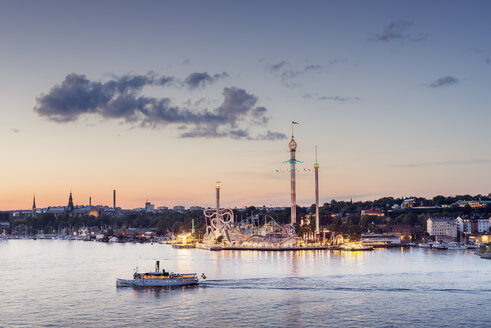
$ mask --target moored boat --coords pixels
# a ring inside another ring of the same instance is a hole
[[[447,250],[448,248],[447,244],[442,242],[437,242],[432,245],[433,250],[434,249],[443,250]]]
[[[117,287],[161,287],[174,286],[195,285],[199,283],[198,277],[196,273],[186,273],[182,274],[164,271],[166,270],[164,268],[161,272],[159,266],[159,261],[156,261],[155,272],[139,273],[138,274],[137,269],[133,275],[133,279],[123,279],[117,278],[116,283]],[[205,275],[203,273],[201,278],[206,279]]]
[[[365,245],[361,243],[348,243],[350,244],[345,244],[340,247],[342,249],[340,250],[351,251],[368,251],[373,250],[373,247],[371,246]]]
[[[447,243],[447,249],[450,250],[464,250],[468,249],[468,246],[464,244],[454,243],[456,242],[449,242],[451,243]]]

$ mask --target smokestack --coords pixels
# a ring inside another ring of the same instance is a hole
[[[161,262],[157,261],[156,260],[155,268],[155,272],[159,272],[159,263]]]
[[[91,206],[91,197],[89,197],[89,206]]]
[[[116,190],[113,190],[113,207],[115,210],[116,206]]]

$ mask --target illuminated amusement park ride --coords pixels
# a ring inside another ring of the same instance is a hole
[[[296,159],[297,144],[294,138],[293,128],[298,122],[292,122],[292,137],[289,143],[290,160],[283,163],[290,164],[291,196],[291,223],[284,225],[278,224],[273,217],[265,214],[255,214],[239,222],[235,222],[233,210],[220,208],[220,181],[216,182],[216,208],[206,209],[204,213],[206,224],[206,231],[202,243],[197,243],[196,247],[213,250],[228,249],[256,249],[261,248],[269,250],[280,249],[303,249],[307,247],[302,239],[297,235],[294,227],[297,222],[296,209],[296,164],[302,163]],[[309,249],[336,247],[343,242],[341,237],[330,231],[322,230],[322,241],[317,237],[321,235],[319,224],[319,197],[318,178],[317,147],[316,150],[316,161],[314,165],[315,177],[315,202],[316,206],[315,221],[315,230],[310,240],[314,242]],[[326,232],[330,233],[330,239],[326,239]]]
[[[220,209],[220,181],[216,182],[216,208],[203,210],[206,222],[206,232],[203,239],[202,247],[210,248],[211,246],[218,243],[223,246],[248,247],[288,248],[294,246],[298,238],[295,232],[294,224],[296,223],[296,186],[295,165],[300,162],[296,160],[295,155],[297,146],[293,132],[293,127],[298,122],[292,122],[292,138],[289,144],[290,156],[290,160],[284,163],[290,164],[291,180],[291,223],[286,225],[281,225],[276,222],[273,217],[263,214],[256,214],[238,223],[234,221],[234,212],[230,209]]]
[[[258,214],[251,216],[235,224],[234,217],[234,212],[230,209],[220,209],[220,185],[218,181],[216,185],[217,205],[216,209],[208,209],[204,210],[204,214],[206,223],[206,231],[203,240],[203,246],[208,248],[212,245],[218,242],[223,246],[246,247],[273,247],[277,248],[293,246],[297,238],[294,227],[290,224],[282,226],[277,223],[271,216],[263,214]]]

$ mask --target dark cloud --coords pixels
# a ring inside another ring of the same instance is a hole
[[[12,128],[11,131],[13,133],[20,133],[20,130],[16,128]]]
[[[141,94],[143,87],[151,85],[167,85],[175,79],[152,75],[127,75],[104,82],[92,81],[80,74],[68,74],[62,83],[51,88],[48,93],[40,95],[36,100],[35,112],[49,120],[60,123],[77,121],[81,115],[88,114],[96,115],[108,119],[114,119],[124,123],[130,123],[139,125],[143,127],[157,128],[172,124],[183,130],[182,137],[231,137],[237,139],[258,139],[250,135],[246,127],[260,125],[265,126],[269,120],[267,108],[256,106],[257,98],[243,89],[232,87],[223,89],[223,102],[213,110],[204,109],[194,110],[174,105],[170,98],[161,98],[147,97]],[[277,140],[277,135],[269,135],[271,140]],[[261,135],[260,140],[267,140]]]
[[[372,40],[385,42],[397,40],[402,41],[420,41],[426,39],[426,35],[421,33],[416,35],[409,33],[408,30],[414,25],[413,22],[401,20],[402,21],[396,21],[392,22],[386,27],[382,33],[376,35]]]
[[[287,64],[286,61],[282,61],[280,62],[275,64],[267,65],[267,69],[273,72],[275,72],[283,69],[286,65]]]
[[[303,96],[304,99],[311,99],[317,96],[319,94],[315,93],[305,93]]]
[[[255,139],[260,140],[281,140],[286,139],[286,135],[282,133],[274,132],[272,132],[268,130],[266,134],[264,135],[260,135]]]
[[[320,96],[316,93],[305,93],[303,96],[304,99],[312,99],[324,101],[344,102],[348,102],[357,101],[361,99],[358,97],[352,97],[332,96]]]
[[[272,73],[281,77],[281,81],[284,86],[291,88],[297,87],[298,83],[297,79],[309,72],[316,71],[321,71],[323,67],[322,65],[313,64],[304,66],[303,68],[299,68],[293,69],[288,67],[292,67],[285,61],[278,62],[280,63],[266,65],[266,69]]]
[[[322,66],[320,65],[308,65],[304,67],[304,72],[310,71],[312,70],[316,71],[314,70],[321,70],[322,68]]]
[[[298,84],[297,79],[301,77],[307,73],[311,71],[319,71],[323,70],[321,65],[307,65],[301,70],[285,70],[282,74],[281,76],[282,82],[286,87],[292,88],[298,86]]]
[[[192,73],[184,80],[184,84],[190,89],[194,89],[206,86],[207,85],[211,84],[221,79],[229,77],[229,74],[225,72],[218,74],[211,75],[206,72],[200,72],[202,73],[195,72],[197,73]]]
[[[281,78],[282,82],[286,87],[293,88],[297,86],[298,84],[295,80],[299,77],[303,75],[304,75],[304,71],[288,70],[287,70],[282,73]]]
[[[340,102],[344,102],[357,101],[361,99],[358,97],[350,97],[332,96],[322,96],[317,99],[319,100],[331,101]]]
[[[435,88],[446,86],[456,84],[460,81],[456,78],[451,76],[446,76],[438,79],[429,85],[430,87]]]
[[[334,59],[329,61],[329,64],[333,65],[341,63],[347,63],[348,61],[348,59],[346,58],[336,58]]]
[[[485,61],[486,61],[487,64],[491,64],[491,60],[490,57],[487,57]]]

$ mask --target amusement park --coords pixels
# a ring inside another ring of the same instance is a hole
[[[194,225],[191,233],[184,232],[171,242],[175,248],[186,248],[193,247],[215,251],[224,250],[302,250],[325,249],[368,250],[372,248],[358,243],[350,243],[343,239],[343,236],[332,231],[319,229],[319,181],[317,157],[317,148],[316,152],[316,161],[314,165],[315,183],[315,213],[309,213],[297,221],[296,186],[296,165],[302,163],[296,159],[297,144],[294,137],[293,129],[297,122],[292,122],[292,135],[289,145],[290,159],[284,163],[289,165],[291,188],[291,199],[290,222],[282,225],[271,215],[267,213],[252,213],[245,218],[238,219],[231,208],[221,208],[220,199],[221,184],[218,180],[215,185],[216,197],[216,207],[203,210],[205,221],[205,231],[201,239],[195,239]]]

